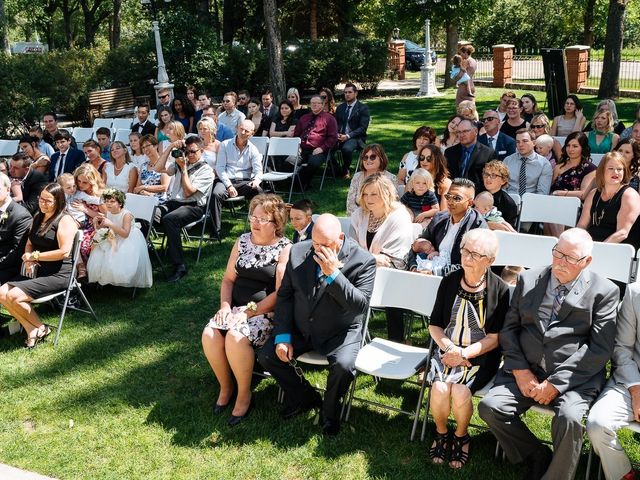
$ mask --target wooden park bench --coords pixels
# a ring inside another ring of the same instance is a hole
[[[134,97],[130,86],[109,89],[90,92],[89,97],[89,106],[88,115],[90,122],[99,117],[110,118],[132,116],[138,104],[148,102],[148,96],[142,97]]]

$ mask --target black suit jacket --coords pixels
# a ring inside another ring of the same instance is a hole
[[[366,143],[367,131],[370,120],[370,115],[368,107],[358,100],[353,106],[351,113],[348,120],[348,125],[350,130],[349,137],[352,139],[360,140]],[[337,107],[335,115],[338,126],[338,132],[342,134],[346,133],[347,117],[347,102],[341,104]]]
[[[2,283],[14,277],[19,273],[21,264],[21,259],[28,236],[28,232],[32,222],[31,214],[22,206],[11,200],[6,212],[6,219],[3,220],[0,214],[0,282]]]
[[[136,123],[132,125],[131,130],[132,133],[141,133],[141,135],[149,135],[147,134],[153,135],[155,134],[156,126],[154,123],[149,120],[147,120],[144,125],[142,131],[143,132],[139,132],[139,122],[136,122]]]
[[[278,111],[278,106],[274,103],[272,103],[269,110],[268,114],[265,113],[265,110],[263,106],[260,106],[259,110],[263,115],[264,117],[268,117],[270,121],[272,121],[276,118]]]
[[[64,167],[62,173],[73,173],[77,167],[84,163],[86,159],[84,153],[77,149],[73,148],[69,148],[66,153]],[[49,181],[52,182],[56,180],[56,175],[58,160],[60,156],[60,152],[56,152],[51,158],[51,163],[49,169]]]
[[[41,172],[34,170],[30,170],[29,172],[22,182],[22,190],[23,200],[19,203],[33,215],[38,211],[39,207],[38,199],[41,191],[49,182],[46,176]]]
[[[318,267],[313,258],[312,242],[301,242],[292,246],[289,259],[281,285],[277,295],[273,335],[287,334],[300,335],[312,345],[313,349],[325,355],[342,345],[357,342],[362,338],[361,326],[365,320],[374,283],[376,269],[375,258],[351,239],[345,239],[338,256],[344,265],[333,282],[329,285],[324,281],[316,288]]]
[[[476,187],[476,193],[484,190],[484,185],[482,175],[482,170],[487,162],[495,158],[495,154],[494,150],[483,144],[477,141],[474,149],[471,154],[465,175],[461,170],[461,165],[463,158],[463,154],[462,145],[458,143],[446,149],[445,154],[447,161],[449,173],[451,178],[455,178],[462,177],[467,178],[475,183]]]
[[[498,136],[494,150],[495,150],[495,158],[502,160],[511,154],[515,153],[516,147],[515,140],[509,136],[499,131]],[[478,137],[479,142],[489,147],[487,134],[483,134]]]
[[[297,230],[295,231],[294,232],[292,241],[294,244],[304,240],[308,240],[311,239],[312,232],[314,224],[313,220],[304,231],[305,238],[302,240],[301,241],[300,236]]]

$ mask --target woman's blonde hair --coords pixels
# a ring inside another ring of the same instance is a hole
[[[370,213],[370,211],[363,200],[364,191],[368,186],[373,185],[377,188],[379,195],[383,202],[385,217],[399,206],[397,190],[393,182],[380,173],[376,173],[367,177],[361,186],[358,197],[358,204],[365,213]]]
[[[470,100],[461,101],[457,107],[457,114],[463,118],[470,120],[470,118],[462,116],[462,112],[466,109],[470,109],[472,113],[473,120],[479,121],[479,117],[476,106],[474,101]]]
[[[550,129],[550,121],[548,117],[543,113],[541,114],[537,114],[533,116],[530,125],[539,124],[538,122],[543,122],[545,125],[545,133],[549,135]],[[531,131],[531,127],[529,127],[530,129]]]
[[[91,185],[92,191],[92,195],[96,196],[100,195],[105,187],[102,177],[95,167],[89,163],[84,163],[74,170],[73,175],[77,185],[77,180],[80,175],[85,176]]]
[[[175,132],[176,138],[181,140],[185,138],[186,137],[186,133],[184,127],[184,126],[181,122],[173,120],[173,121],[168,122],[167,126],[173,128]]]
[[[264,211],[266,215],[270,216],[275,226],[275,235],[278,237],[282,237],[288,221],[288,211],[285,203],[280,196],[273,194],[261,194],[254,197],[251,201],[249,207],[249,214],[252,215],[256,207],[260,206]]]
[[[414,193],[413,185],[415,180],[420,178],[426,182],[428,191],[435,191],[434,181],[432,176],[426,169],[418,168],[414,170],[409,179],[406,186],[406,191]]]
[[[612,112],[609,110],[602,109],[598,109],[594,115],[592,119],[592,130],[596,131],[595,123],[595,119],[602,114],[606,116],[608,121],[605,133],[613,132],[615,123]]]
[[[212,118],[206,117],[198,121],[196,128],[199,129],[201,128],[207,131],[208,131],[214,138],[217,132],[217,126],[215,122]]]

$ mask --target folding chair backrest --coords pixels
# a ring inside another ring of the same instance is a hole
[[[157,207],[158,201],[157,197],[153,196],[146,196],[130,193],[126,194],[125,208],[134,215],[136,219],[144,220],[152,223],[156,207]]]
[[[17,153],[19,146],[19,140],[12,140],[2,139],[0,142],[0,157],[10,157]]]
[[[509,193],[509,195],[514,201],[515,202],[519,212],[522,203],[522,199],[520,195],[516,193]]]
[[[426,275],[419,273],[382,267],[377,269],[375,281],[370,303],[371,308],[394,307],[407,309],[421,315],[430,316],[435,303],[437,293],[442,277]]]
[[[113,120],[112,119],[102,118],[96,118],[93,123],[93,127],[94,131],[98,129],[99,128],[105,127],[111,129],[112,127]]]
[[[118,129],[115,134],[114,141],[118,141],[122,142],[126,145],[129,145],[129,136],[132,130],[128,129]]]
[[[113,119],[113,122],[111,128],[112,128],[117,131],[121,129],[131,130],[132,120],[129,118],[116,118],[118,119]]]
[[[591,160],[594,165],[598,166],[600,163],[604,155],[605,154],[591,154]]]
[[[628,283],[632,280],[635,253],[635,249],[630,244],[621,244],[598,242],[594,242],[592,257],[592,261],[589,266],[590,270],[604,277],[626,283]]]
[[[559,142],[561,146],[564,146],[566,141],[567,136],[554,136],[556,137],[552,137]]]
[[[265,156],[267,152],[269,140],[269,138],[260,136],[257,137],[253,136],[255,137],[251,137],[249,141],[255,145],[261,155]]]
[[[94,130],[90,128],[79,127],[74,130],[74,134],[73,135],[77,143],[84,143],[92,138]]]
[[[552,249],[557,242],[556,237],[540,236],[518,233],[513,233],[501,231],[494,231],[499,240],[499,250],[494,265],[501,266],[509,265],[530,268],[540,267],[550,265],[552,261]]]
[[[269,140],[267,154],[269,156],[286,156],[297,155],[299,151],[299,147],[301,140],[299,137],[290,138],[284,137],[274,137]]]
[[[522,207],[520,215],[520,222],[537,222],[554,223],[572,227],[576,225],[579,210],[581,206],[580,198],[574,197],[568,197],[545,195],[530,193],[525,193],[522,199]]]

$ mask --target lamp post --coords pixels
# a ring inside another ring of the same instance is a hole
[[[432,97],[441,95],[437,90],[435,83],[436,68],[432,63],[431,57],[430,38],[430,21],[428,18],[425,22],[425,60],[423,65],[421,68],[421,84],[419,92],[417,94],[418,97]]]
[[[160,104],[158,97],[158,93],[161,89],[165,89],[169,90],[171,99],[173,99],[173,84],[171,84],[166,70],[162,48],[160,35],[159,24],[157,16],[157,10],[155,0],[140,0],[143,7],[147,7],[152,15],[152,27],[154,34],[158,68],[157,81],[154,87],[156,94],[156,105]],[[171,0],[163,0],[167,3],[171,3]]]

